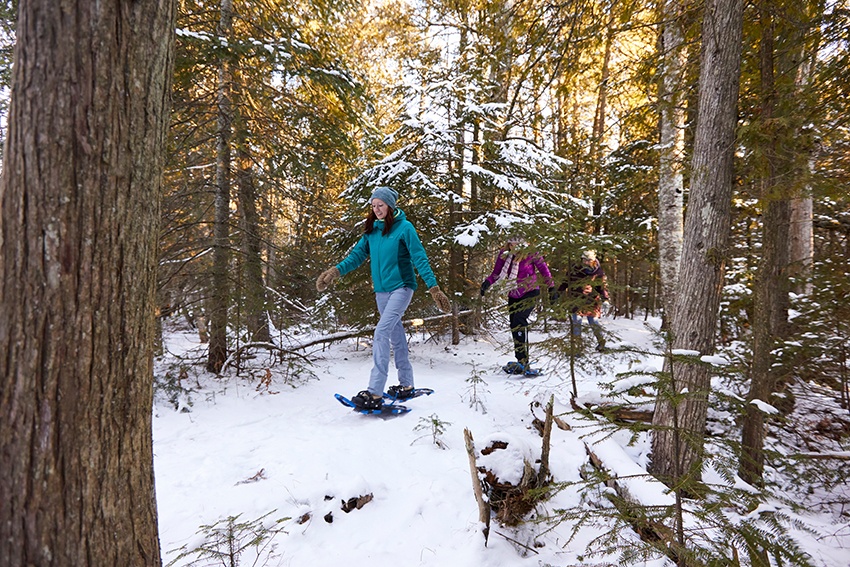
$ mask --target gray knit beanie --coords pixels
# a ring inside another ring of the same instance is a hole
[[[381,186],[374,190],[369,200],[370,204],[376,198],[387,204],[390,208],[395,209],[398,196],[397,191],[385,186]]]

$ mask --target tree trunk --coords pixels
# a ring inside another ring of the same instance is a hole
[[[260,224],[256,201],[257,200],[252,171],[253,160],[247,142],[247,134],[244,125],[240,124],[237,130],[237,183],[239,199],[239,207],[242,214],[242,250],[244,254],[246,322],[250,342],[269,342],[270,334],[267,301],[262,266],[262,241],[260,235]]]
[[[484,3],[479,11],[478,27],[482,35],[488,38],[491,43],[488,61],[488,73],[487,82],[490,86],[487,93],[487,99],[490,104],[499,105],[508,103],[511,81],[510,71],[515,59],[515,41],[512,34],[514,23],[513,19],[514,15],[507,0],[498,0],[493,2]],[[481,152],[480,159],[483,164],[498,160],[497,151],[492,141],[505,141],[511,118],[505,113],[504,120],[501,124],[491,126],[482,130],[483,143],[478,146]],[[478,186],[478,193],[481,208],[490,210],[510,206],[491,181],[486,181],[482,179]]]
[[[809,195],[792,200],[790,216],[790,250],[789,254],[790,274],[796,279],[795,291],[799,293],[811,294],[813,288],[811,280],[814,251],[813,213],[813,198]]]
[[[807,186],[791,200],[790,225],[789,277],[794,277],[794,291],[799,294],[811,294],[813,290],[812,282],[814,250],[813,213],[813,200],[810,186]],[[814,38],[808,45],[801,43],[803,51],[796,75],[797,92],[804,95],[812,83],[820,44],[820,33],[814,22],[819,21],[822,16],[823,4],[817,3],[815,8],[806,8],[811,5],[804,4],[800,6],[802,13],[800,19],[807,22],[807,31],[812,30]],[[806,158],[800,165],[800,171],[794,177],[808,179],[814,167],[812,163],[812,148],[807,148],[805,154]],[[794,138],[799,140],[801,135]]]
[[[455,242],[449,243],[450,249],[449,276],[448,289],[451,302],[453,315],[451,328],[452,332],[451,344],[456,345],[460,344],[460,324],[457,314],[459,310],[456,299],[463,290],[465,279],[464,272],[465,274],[463,254],[460,249],[460,245]],[[449,216],[452,228],[457,225],[460,218],[460,203],[452,201],[449,205]]]
[[[172,68],[175,7],[174,0],[86,1],[29,0],[19,5],[7,143],[0,192],[0,313],[0,504],[0,566],[157,566],[161,564],[153,476],[152,433],[152,372],[159,203]]]
[[[465,147],[465,134],[464,109],[466,102],[466,96],[461,93],[455,107],[455,138],[453,168],[451,163],[453,182],[452,192],[457,196],[449,204],[449,229],[453,230],[460,222],[462,218],[462,201],[464,189],[465,173],[464,161]],[[448,290],[452,305],[452,344],[457,346],[460,342],[460,324],[457,314],[459,310],[457,303],[457,298],[463,295],[466,280],[465,276],[466,272],[464,258],[460,245],[453,240],[449,244],[450,248],[449,275]],[[467,54],[467,31],[464,27],[460,32],[459,41],[460,65],[461,73],[468,73]]]
[[[685,115],[683,106],[684,74],[687,62],[687,53],[680,14],[681,6],[679,0],[664,0],[662,8],[663,29],[661,36],[661,66],[659,90],[659,122],[660,136],[658,202],[658,231],[659,267],[661,278],[661,295],[665,326],[669,323],[675,297],[677,293],[679,265],[682,251],[683,229],[683,202],[684,193],[683,170]]]
[[[760,3],[762,116],[759,125],[763,129],[765,173],[762,183],[763,231],[763,249],[755,284],[753,316],[753,359],[750,390],[743,424],[739,473],[745,481],[759,485],[763,483],[765,426],[763,412],[751,401],[758,400],[770,403],[771,395],[782,388],[783,382],[774,363],[774,348],[788,335],[789,282],[790,256],[793,246],[791,238],[792,196],[799,191],[795,186],[801,162],[805,165],[807,151],[800,149],[802,136],[799,127],[794,128],[794,117],[799,114],[801,94],[798,82],[789,80],[802,59],[803,27],[796,24],[789,29],[775,23],[771,12],[776,8],[773,3]],[[795,49],[782,49],[782,43],[789,40]],[[805,18],[794,18],[800,23]]]
[[[227,358],[227,341],[226,333],[228,321],[229,293],[228,268],[230,257],[229,232],[230,197],[230,176],[231,160],[230,143],[232,124],[232,106],[231,101],[232,79],[228,55],[224,54],[220,63],[218,94],[218,127],[217,140],[215,210],[213,245],[212,289],[209,304],[209,345],[207,371],[218,373]],[[220,37],[227,38],[231,36],[233,15],[232,0],[221,0],[221,11],[218,33]]]
[[[744,481],[760,486],[763,480],[765,424],[762,409],[752,402],[758,401],[769,403],[770,394],[774,391],[773,369],[773,351],[776,338],[772,312],[779,293],[788,293],[782,284],[782,269],[787,262],[788,202],[774,197],[778,185],[777,139],[770,130],[774,121],[776,91],[774,82],[773,43],[774,28],[771,16],[762,2],[759,6],[761,35],[760,58],[760,67],[762,99],[759,125],[764,129],[764,162],[761,192],[763,220],[762,254],[758,266],[754,288],[753,315],[753,349],[749,391],[742,425],[741,448],[738,471]]]
[[[787,298],[788,290],[787,272],[783,268],[787,265],[789,204],[787,200],[775,200],[768,203],[764,217],[764,231],[762,255],[755,284],[753,314],[753,361],[751,371],[751,381],[743,423],[739,472],[742,479],[752,484],[761,485],[764,466],[764,440],[766,434],[763,411],[752,401],[759,400],[769,404],[771,395],[776,391],[778,382],[773,353],[778,337],[781,333],[775,322],[783,294]]]
[[[685,224],[679,288],[671,321],[672,347],[707,354],[713,353],[716,340],[716,326],[729,238],[737,105],[741,59],[743,4],[742,0],[709,0],[706,5],[702,34],[703,40],[700,70],[699,110],[693,157],[691,192]],[[670,485],[685,473],[699,479],[709,387],[709,373],[703,364],[677,364],[669,372],[675,378],[669,386],[660,388],[655,408],[650,471]]]

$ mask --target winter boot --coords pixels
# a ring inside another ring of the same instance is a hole
[[[404,400],[409,398],[413,395],[414,389],[412,386],[393,385],[388,388],[387,393],[390,397],[396,400]]]
[[[383,404],[382,398],[381,396],[375,397],[367,390],[365,390],[360,392],[355,396],[350,399],[358,409],[372,410],[381,408]]]

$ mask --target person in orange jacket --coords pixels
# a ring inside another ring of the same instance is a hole
[[[562,293],[567,290],[569,304],[571,308],[571,332],[573,336],[580,337],[582,333],[582,317],[586,317],[597,342],[596,350],[600,352],[604,351],[606,347],[604,332],[598,320],[602,314],[602,307],[610,305],[607,287],[607,279],[600,263],[594,250],[585,250],[582,254],[581,263],[572,267],[568,275],[568,279],[559,286],[558,291]]]

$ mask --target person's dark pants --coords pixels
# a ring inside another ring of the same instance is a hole
[[[508,297],[509,320],[511,333],[514,342],[515,354],[517,361],[526,366],[528,365],[529,356],[528,351],[528,334],[529,318],[536,304],[536,298],[540,293],[539,288],[528,292],[519,298]]]

